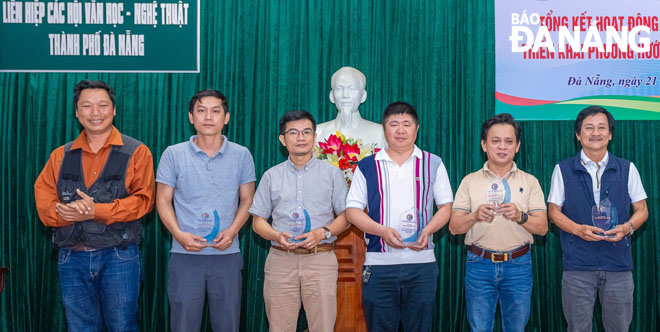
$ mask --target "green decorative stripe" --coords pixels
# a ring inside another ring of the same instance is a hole
[[[618,99],[596,98],[592,99],[573,100],[562,102],[556,104],[575,104],[586,105],[597,104],[603,106],[609,106],[622,108],[635,109],[645,111],[656,112],[660,112],[660,101],[634,101]]]

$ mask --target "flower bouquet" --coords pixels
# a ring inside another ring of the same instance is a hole
[[[340,168],[342,171],[349,187],[350,187],[353,174],[357,165],[358,161],[379,151],[380,149],[376,148],[376,144],[363,144],[362,139],[347,138],[338,131],[334,134],[330,135],[327,139],[315,146],[314,153],[315,157],[330,163]]]

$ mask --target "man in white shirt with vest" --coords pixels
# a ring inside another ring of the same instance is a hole
[[[435,256],[432,235],[444,226],[449,219],[453,197],[446,170],[440,157],[420,149],[415,145],[419,124],[416,110],[409,103],[395,102],[385,109],[382,121],[388,148],[362,160],[358,163],[347,199],[347,218],[354,225],[364,231],[367,245],[366,257],[362,277],[362,299],[368,331],[397,331],[401,322],[405,332],[430,332],[435,305],[435,295],[439,271]],[[434,200],[438,210],[433,214]]]
[[[648,219],[647,198],[638,171],[633,163],[608,153],[607,148],[614,130],[614,119],[608,111],[599,106],[591,106],[584,109],[578,114],[575,124],[575,134],[582,147],[581,151],[575,156],[557,163],[553,172],[550,192],[548,198],[550,219],[561,229],[560,235],[562,251],[562,304],[569,331],[591,331],[594,302],[598,294],[602,308],[603,325],[606,331],[627,331],[632,321],[634,284],[632,273],[632,233]],[[594,226],[593,211],[607,212],[611,207],[612,226],[606,230]]]

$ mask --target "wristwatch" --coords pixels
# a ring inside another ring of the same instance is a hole
[[[325,235],[324,239],[329,239],[332,235],[330,230],[326,227],[322,227],[325,231]]]
[[[630,229],[628,234],[626,235],[628,236],[632,236],[634,232],[634,228],[632,222],[628,222],[630,225]]]
[[[524,212],[521,211],[521,217],[520,221],[516,222],[521,225],[525,224],[528,220],[528,214]]]

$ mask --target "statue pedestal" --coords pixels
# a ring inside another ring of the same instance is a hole
[[[339,113],[336,119],[318,124],[316,128],[316,144],[323,142],[338,131],[347,139],[360,139],[362,145],[381,148],[385,146],[383,128],[380,124],[363,119],[360,115],[358,107],[366,101],[366,77],[356,69],[351,67],[342,67],[334,73],[331,80],[332,90],[330,94],[330,101],[336,106]],[[362,231],[352,225],[350,229],[341,234],[335,242],[335,252],[338,262],[337,309],[337,316],[334,332],[367,332],[362,302],[361,283],[361,274],[365,259],[366,245]]]
[[[362,304],[361,281],[361,273],[365,258],[366,246],[362,231],[352,225],[350,229],[341,234],[335,242],[335,252],[338,262],[337,308],[337,317],[334,331],[339,332],[367,332]]]

